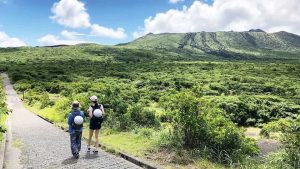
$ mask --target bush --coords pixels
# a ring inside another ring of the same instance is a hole
[[[128,115],[124,114],[119,114],[112,109],[109,108],[105,110],[105,116],[104,121],[105,121],[104,125],[107,127],[112,129],[116,131],[126,131],[132,128],[132,122],[129,117]]]
[[[167,112],[162,112],[164,113],[159,114],[159,121],[163,123],[167,122],[171,122],[173,117],[172,116],[171,114]]]
[[[152,129],[150,128],[140,128],[135,131],[140,137],[141,135],[141,137],[150,139],[153,135],[154,132],[156,132]]]
[[[213,160],[228,162],[228,155],[230,159],[236,161],[243,157],[243,155],[251,155],[258,153],[258,149],[254,142],[250,139],[246,139],[243,134],[232,122],[223,116],[221,111],[210,104],[205,102],[205,100],[200,100],[195,97],[191,92],[187,91],[183,91],[176,95],[172,98],[172,103],[169,110],[172,111],[174,118],[172,123],[173,129],[173,135],[182,143],[181,147],[189,149],[203,149],[208,148],[215,154],[219,154],[218,159],[215,158],[218,156],[211,156]]]
[[[290,168],[299,168],[300,166],[300,120],[282,119],[278,121],[269,123],[270,124],[265,125],[261,131],[261,134],[268,137],[269,136],[271,132],[280,132],[281,134],[281,141],[283,150],[280,154],[282,163],[286,166],[290,166]]]
[[[5,124],[6,122],[8,111],[7,106],[5,100],[6,102],[6,99],[2,83],[2,79],[0,76],[0,144],[2,140],[3,133],[6,132],[6,128],[7,129]]]
[[[295,118],[297,114],[300,114],[300,106],[295,104],[291,102],[285,102],[281,99],[277,97],[267,96],[262,97],[258,96],[251,96],[243,95],[238,97],[232,97],[220,98],[216,99],[216,103],[220,108],[224,110],[226,116],[230,118],[234,122],[240,125],[245,126],[254,126],[260,123],[266,123],[277,120],[281,118],[291,117]]]
[[[50,99],[48,94],[47,93],[43,93],[41,97],[39,98],[40,102],[41,103],[40,108],[43,109],[50,106],[54,105],[54,104]]]
[[[285,130],[285,128],[290,128],[292,124],[292,121],[289,119],[280,119],[280,120],[268,123],[269,124],[265,124],[260,132],[260,136],[261,135],[268,138],[269,136],[270,138],[270,134],[274,132],[281,132]]]
[[[61,113],[59,114],[63,114],[63,118],[66,119],[68,117],[69,113],[71,110],[71,101],[67,98],[60,98],[62,99],[58,99],[55,103],[54,107],[55,111]]]
[[[79,101],[80,105],[81,105],[81,109],[82,111],[86,112],[86,111],[90,105],[89,97],[92,96],[86,93],[79,93],[81,94],[76,94],[72,95],[72,101]]]
[[[286,154],[285,153],[284,157],[288,164],[289,164],[294,168],[300,168],[300,120],[296,121],[294,121],[291,126],[292,127],[288,127],[283,130],[282,144]]]
[[[127,113],[130,119],[131,120],[137,124],[141,126],[150,127],[154,127],[159,126],[159,122],[157,118],[156,117],[154,112],[144,108],[144,106],[140,104],[136,104],[128,108],[128,112]]]

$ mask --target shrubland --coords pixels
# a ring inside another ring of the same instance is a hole
[[[266,164],[247,163],[259,151],[254,141],[245,137],[240,126],[255,126],[262,127],[266,136],[272,127],[266,127],[286,119],[291,119],[287,126],[291,125],[299,119],[300,111],[300,80],[299,76],[300,66],[298,60],[279,60],[275,58],[248,60],[235,60],[221,59],[216,55],[202,54],[209,59],[194,55],[190,58],[180,54],[156,52],[150,49],[138,49],[134,47],[119,46],[109,47],[94,45],[78,45],[73,46],[54,48],[28,48],[0,49],[0,70],[8,73],[16,89],[27,105],[38,114],[56,123],[64,124],[70,111],[70,105],[73,100],[79,100],[83,110],[87,110],[89,104],[88,97],[96,94],[106,110],[106,114],[102,141],[122,149],[121,143],[112,139],[120,137],[125,150],[139,156],[151,157],[151,153],[163,154],[165,152],[175,155],[171,163],[180,164],[197,164],[199,160],[219,163],[224,168],[238,163],[242,166],[262,166]],[[278,125],[275,129],[279,131],[285,130],[282,142],[283,146],[282,153],[275,157],[284,159],[284,164],[297,167],[298,163],[292,157],[297,157],[299,140],[297,132]],[[294,140],[293,144],[284,140]],[[279,54],[272,52],[271,56]],[[142,153],[137,153],[144,147]]]

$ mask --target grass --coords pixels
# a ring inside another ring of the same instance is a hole
[[[64,121],[64,120],[60,114],[60,112],[58,112],[53,108],[48,107],[44,109],[40,109],[39,106],[40,106],[38,103],[33,106],[26,106],[26,108],[27,108],[32,112],[33,112],[38,115],[41,116],[46,119],[53,122],[60,123]]]
[[[105,129],[101,130],[101,135],[100,139],[101,143],[105,145],[109,148],[111,148],[128,153],[133,154],[131,155],[143,156],[144,153],[149,150],[155,145],[155,142],[151,139],[143,137],[140,133],[136,132],[137,133],[131,132],[116,132],[109,129]],[[35,103],[35,106],[26,106],[30,111],[45,118],[50,121],[54,122],[58,126],[63,128],[67,130],[68,126],[67,123],[67,119],[63,120],[61,118],[57,118],[58,113],[55,109],[51,108],[39,109],[39,105]],[[86,123],[84,127],[85,129],[83,134],[85,138],[88,138],[88,126]]]
[[[256,127],[249,127],[245,128],[246,130],[245,135],[250,138],[257,140],[260,139],[260,133],[261,129]]]
[[[3,83],[2,79],[3,80],[1,76],[0,77],[0,85],[1,83],[0,88],[0,143],[3,139],[3,134],[6,130],[6,126],[7,114],[7,110],[8,112],[7,107],[5,101],[6,99],[4,89]]]
[[[24,146],[23,142],[19,139],[15,139],[14,141],[13,139],[12,146],[15,148],[19,148],[19,149],[23,147]]]
[[[0,119],[0,142],[1,142],[3,138],[3,134],[6,130],[6,126],[5,123],[6,125],[7,115],[5,114],[1,114]]]
[[[118,132],[110,134],[109,135],[109,130],[103,130],[100,139],[101,144],[106,145],[108,149],[109,148],[115,149],[115,150],[131,154],[135,156],[141,157],[145,156],[145,154],[155,146],[155,142],[151,139],[146,138],[134,133],[130,132]],[[88,132],[85,132],[84,135],[86,137],[88,136]]]
[[[218,169],[225,168],[223,165],[217,164],[201,158],[199,157],[183,157],[193,159],[192,163],[187,164],[187,165],[171,162],[181,157],[179,157],[176,153],[172,153],[167,151],[161,151],[158,144],[157,140],[159,136],[161,131],[156,131],[152,129],[142,128],[138,128],[134,130],[127,132],[119,132],[103,127],[100,132],[100,143],[106,147],[106,151],[111,152],[109,153],[121,152],[132,155],[139,158],[145,159],[150,162],[154,164],[163,166],[165,168],[187,168],[191,169],[196,168],[204,169],[205,168]],[[33,106],[25,105],[29,110],[53,122],[58,126],[66,130],[68,127],[67,122],[66,124],[67,119],[63,120],[66,121],[62,123],[61,118],[58,122],[56,117],[58,113],[54,108],[50,108],[40,109],[38,103]],[[87,139],[88,137],[88,125],[85,123],[83,137]],[[18,146],[22,146],[21,142],[17,139],[14,145]]]

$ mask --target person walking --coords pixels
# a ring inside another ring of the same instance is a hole
[[[72,110],[70,114],[69,113],[68,121],[70,137],[71,149],[72,155],[77,159],[78,159],[80,155],[79,155],[81,148],[81,141],[83,128],[84,118],[84,112],[80,111],[80,104],[78,101],[74,101],[72,104]]]
[[[103,105],[98,103],[98,99],[97,96],[94,96],[90,97],[91,104],[88,110],[87,111],[90,118],[89,132],[89,136],[88,143],[87,151],[90,152],[90,147],[93,135],[95,132],[95,150],[93,150],[94,153],[98,153],[99,143],[99,132],[101,128],[103,120],[104,114],[104,109]]]

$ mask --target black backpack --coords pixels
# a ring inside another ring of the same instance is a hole
[[[81,112],[77,110],[76,110],[72,112],[73,117],[72,124],[73,129],[79,131],[77,130],[81,130],[83,128],[83,124],[79,125],[75,123],[75,117],[79,116],[83,117],[81,116]]]
[[[100,109],[102,112],[101,105],[97,104],[94,106],[92,106],[93,110],[93,112],[92,110],[93,115],[91,120],[96,123],[99,124],[101,124],[103,121],[103,117],[101,116],[102,117],[98,117],[94,116],[94,112],[96,109]]]

